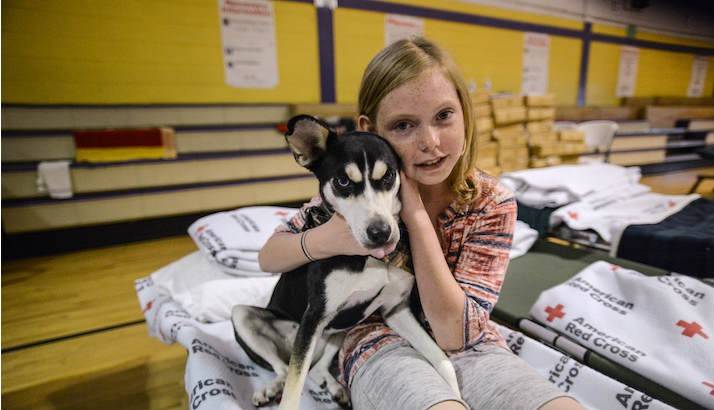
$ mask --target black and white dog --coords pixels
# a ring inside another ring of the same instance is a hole
[[[311,377],[320,385],[326,386],[334,399],[346,406],[349,402],[348,394],[330,373],[328,369],[344,338],[344,331],[376,312],[380,313],[390,327],[403,337],[432,364],[458,395],[459,391],[454,369],[446,355],[420,325],[409,308],[409,298],[414,282],[412,274],[371,257],[363,256],[338,256],[313,262],[281,275],[266,309],[236,305],[232,312],[232,320],[237,341],[255,362],[278,373],[275,380],[253,395],[253,403],[257,406],[265,405],[282,394],[280,409],[297,409],[308,371],[312,366]],[[302,115],[289,120],[286,138],[297,162],[315,174],[319,181],[321,197],[328,210],[322,221],[335,211],[344,217],[357,241],[368,249],[393,248],[400,239],[398,220],[401,204],[398,194],[400,185],[399,159],[389,144],[379,136],[364,132],[353,132],[337,136],[322,122],[310,116]]]

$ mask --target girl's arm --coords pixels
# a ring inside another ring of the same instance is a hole
[[[453,273],[449,269],[445,259],[435,230],[424,208],[415,186],[410,188],[410,180],[403,186],[402,197],[405,207],[402,217],[408,227],[417,285],[423,309],[438,344],[445,350],[459,350],[474,343],[480,338],[489,319],[491,310],[497,300],[509,260],[508,256],[516,214],[515,203],[511,194],[497,188],[498,194],[475,220],[474,225],[465,230],[466,237]]]
[[[268,240],[259,253],[258,259],[261,270],[265,272],[275,273],[286,272],[310,262],[303,252],[301,244],[301,236],[305,234],[304,243],[308,254],[315,260],[323,259],[338,255],[367,255],[372,254],[377,257],[378,250],[370,251],[360,245],[354,237],[349,226],[341,215],[335,213],[329,221],[315,228],[308,230],[303,233],[283,232],[276,232]]]

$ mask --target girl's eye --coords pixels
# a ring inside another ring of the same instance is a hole
[[[350,182],[349,178],[345,176],[340,176],[336,178],[335,177],[334,184],[341,188],[345,188],[349,186]]]
[[[405,131],[410,128],[410,124],[408,122],[402,121],[397,123],[396,123],[393,128],[398,131]]]
[[[441,112],[437,115],[437,119],[440,120],[444,120],[448,119],[452,116],[453,112],[454,111],[448,110],[446,110]]]

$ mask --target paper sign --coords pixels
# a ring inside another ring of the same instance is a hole
[[[223,48],[226,83],[232,86],[240,88],[274,88],[278,83],[278,73],[274,14],[272,2],[265,0],[219,0],[219,9]]]
[[[545,34],[535,33],[525,33],[523,55],[522,82],[522,93],[526,95],[541,95],[547,93],[548,87],[548,72],[549,58],[550,36]]]
[[[401,39],[406,39],[418,36],[422,36],[424,31],[424,23],[423,19],[393,14],[385,14],[385,47]]]
[[[696,56],[693,61],[690,81],[687,93],[687,97],[698,97],[702,96],[704,89],[705,81],[708,69],[709,58],[700,56]]]
[[[618,80],[616,90],[616,96],[621,97],[629,97],[634,95],[636,83],[639,54],[639,48],[624,46],[621,49],[618,76]]]

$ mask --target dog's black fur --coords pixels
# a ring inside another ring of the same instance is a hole
[[[278,373],[275,381],[253,395],[254,405],[264,405],[279,396],[285,387],[280,409],[296,409],[308,370],[314,364],[311,376],[316,376],[320,385],[324,384],[336,400],[346,406],[349,401],[347,393],[328,371],[329,365],[340,347],[345,330],[359,323],[376,311],[381,313],[387,324],[404,337],[431,362],[458,394],[458,388],[453,368],[445,355],[414,318],[407,304],[414,280],[411,274],[367,256],[336,256],[307,264],[282,275],[266,309],[236,305],[232,317],[236,339],[255,362]],[[398,196],[400,163],[397,155],[385,140],[373,133],[353,132],[337,136],[323,122],[302,114],[289,120],[286,138],[297,162],[315,174],[319,182],[323,206],[307,210],[304,230],[322,224],[336,211],[344,216],[358,242],[368,249],[393,248],[401,237],[398,225],[398,216],[401,206]]]

